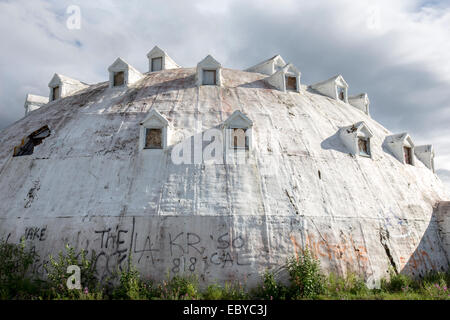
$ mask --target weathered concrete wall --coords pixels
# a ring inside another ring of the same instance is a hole
[[[450,257],[450,202],[446,201],[444,201],[439,203],[437,216],[437,220],[440,234],[442,239],[444,249],[447,255],[447,259],[449,259]]]
[[[368,116],[351,106],[307,91],[282,93],[267,85],[260,74],[223,69],[223,86],[195,86],[196,69],[170,69],[150,74],[126,90],[107,90],[108,83],[102,83],[39,109],[2,131],[0,137],[0,236],[17,243],[24,235],[45,261],[50,253],[56,253],[67,244],[96,251],[101,276],[124,262],[129,254],[143,274],[162,280],[167,272],[197,273],[205,281],[239,279],[253,285],[264,270],[281,268],[286,259],[308,246],[321,260],[324,270],[342,273],[352,270],[364,275],[369,283],[386,275],[389,267],[418,276],[431,269],[439,270],[448,268],[448,259],[440,237],[434,207],[437,203],[450,197],[440,180],[418,160],[415,166],[404,165],[383,148],[382,143],[390,132]],[[252,134],[253,146],[244,164],[174,164],[170,157],[173,146],[223,123],[236,110],[242,110],[253,122]],[[145,119],[150,108],[155,108],[169,121],[171,133],[167,149],[148,153],[139,149],[139,123]],[[370,158],[350,156],[338,136],[339,128],[364,120],[373,133]],[[36,147],[33,155],[11,158],[13,148],[24,136],[46,124],[51,128],[53,134]]]

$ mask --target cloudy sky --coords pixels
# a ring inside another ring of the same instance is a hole
[[[349,94],[367,92],[371,100],[371,112],[373,117],[393,132],[409,132],[417,144],[433,143],[437,154],[436,167],[441,169],[441,175],[450,177],[450,26],[450,1],[388,0],[312,0],[196,1],[122,1],[0,0],[0,33],[2,48],[0,52],[0,130],[23,116],[25,94],[30,93],[48,96],[48,83],[55,71],[88,83],[107,81],[107,68],[119,55],[143,72],[148,70],[146,54],[155,44],[166,50],[181,66],[195,66],[208,52],[217,58],[225,67],[243,69],[278,53],[301,70],[303,84],[311,84],[341,73],[350,85]],[[66,22],[73,22],[73,12],[67,9],[72,5],[79,6],[81,14],[81,29],[69,29]]]

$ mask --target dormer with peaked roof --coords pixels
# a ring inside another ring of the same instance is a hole
[[[406,164],[414,165],[415,163],[414,154],[414,150],[415,146],[409,134],[405,132],[405,133],[396,134],[388,136],[385,139],[384,145],[391,151],[395,158],[397,158],[401,163]]]
[[[237,110],[224,122],[223,127],[225,131],[225,146],[226,150],[234,150],[238,149],[247,150],[252,150],[252,131],[253,123],[245,114],[238,110]]]
[[[414,152],[416,156],[420,161],[424,163],[425,166],[434,172],[435,172],[434,162],[435,152],[434,154],[434,149],[432,145],[420,145],[422,146],[417,146],[414,148]]]
[[[350,154],[362,156],[367,157],[372,157],[370,141],[373,136],[372,132],[365,122],[361,121],[349,126],[341,128],[339,131],[339,136],[341,140],[348,150]]]
[[[142,79],[145,76],[136,69],[120,57],[108,68],[109,74],[109,88],[116,87],[125,87],[129,86]]]
[[[300,92],[300,80],[301,74],[295,66],[289,63],[269,77],[264,80],[279,90],[285,92],[287,91]]]
[[[168,131],[169,123],[167,119],[156,110],[157,109],[152,108],[149,112],[147,116],[140,124],[140,150],[149,149],[166,149],[168,144]]]
[[[348,84],[341,75],[337,75],[327,80],[311,85],[311,88],[324,95],[334,99],[348,103]]]
[[[52,79],[49,83],[48,86],[50,90],[49,96],[49,100],[52,101],[69,96],[76,92],[88,87],[88,85],[78,80],[67,77],[60,74],[55,73]]]
[[[47,97],[39,96],[37,95],[27,94],[26,99],[24,106],[25,110],[25,115],[28,115],[29,112],[36,110],[43,106],[49,102],[49,98]]]
[[[270,76],[271,75],[280,70],[285,66],[286,66],[286,63],[283,58],[279,55],[276,55],[260,63],[245,70],[245,71],[265,74]]]
[[[174,60],[169,57],[165,51],[161,49],[157,46],[155,46],[147,55],[149,62],[149,72],[154,72],[163,70],[180,68],[180,67]]]
[[[221,86],[223,81],[222,76],[222,68],[221,64],[210,55],[208,55],[201,61],[197,64],[197,68],[196,79],[197,86],[208,85],[214,85]]]
[[[366,114],[370,116],[369,111],[370,101],[368,97],[367,93],[361,93],[361,94],[350,96],[348,97],[348,101],[351,105],[360,110]]]

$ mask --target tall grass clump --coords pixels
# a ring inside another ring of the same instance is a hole
[[[36,262],[37,256],[34,251],[27,249],[23,238],[20,244],[12,244],[2,239],[0,242],[0,299],[31,299],[35,295],[39,293],[39,282],[32,278],[30,274],[32,265]]]

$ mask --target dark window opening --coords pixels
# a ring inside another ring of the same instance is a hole
[[[146,129],[146,133],[145,144],[144,148],[147,149],[162,149],[162,129]]]
[[[162,57],[157,57],[159,58],[152,58],[151,63],[151,72],[158,71],[162,70]]]
[[[338,87],[338,96],[340,100],[345,102],[345,88],[341,87]]]
[[[42,143],[43,140],[49,136],[50,136],[51,132],[51,131],[47,125],[46,125],[35,131],[25,138],[22,141],[20,145],[15,147],[14,150],[13,156],[15,157],[20,156],[29,155],[33,154],[34,150],[34,147]]]
[[[358,142],[359,154],[363,156],[370,156],[370,146],[369,139],[359,138],[358,137]]]
[[[120,86],[124,84],[124,72],[122,71],[123,72],[118,72],[114,73],[114,79],[113,86]]]
[[[412,158],[412,149],[409,147],[404,147],[404,151],[405,163],[411,165],[413,165]]]
[[[233,128],[232,131],[232,145],[234,149],[243,149],[248,150],[249,148],[249,137],[246,135],[247,129],[237,128]]]
[[[216,85],[216,70],[204,70],[203,73],[203,85]]]
[[[60,88],[59,86],[55,86],[57,87],[52,88],[52,100],[55,100],[59,98],[60,96]]]
[[[288,76],[286,76],[286,88],[287,90],[296,91],[297,89],[297,81],[296,77]]]

